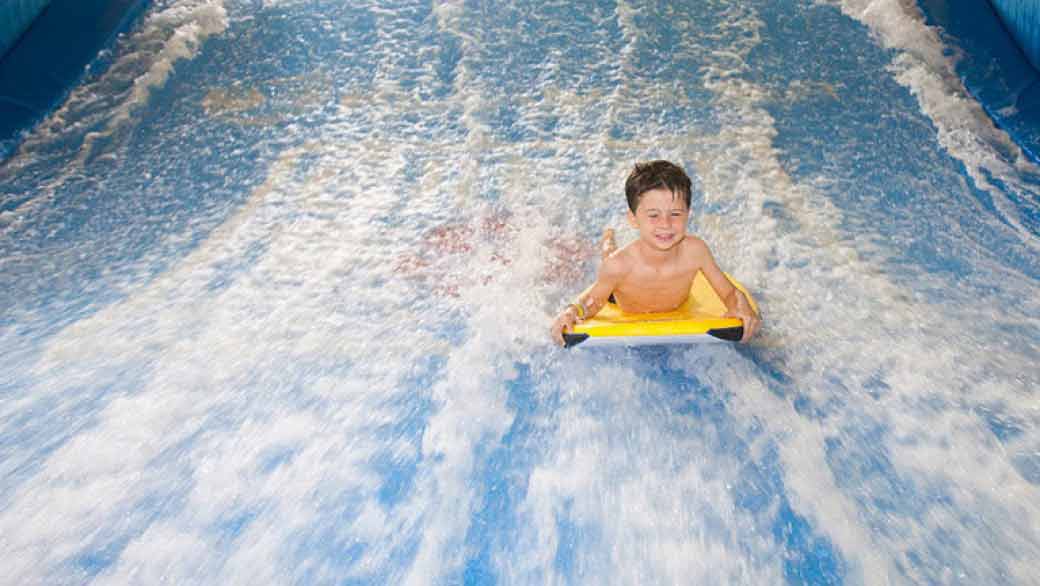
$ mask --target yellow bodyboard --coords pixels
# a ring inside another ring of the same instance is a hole
[[[694,343],[721,340],[735,341],[740,339],[743,333],[743,325],[740,319],[722,317],[726,312],[726,307],[702,272],[698,272],[692,283],[689,297],[682,305],[673,311],[656,313],[625,313],[617,305],[609,303],[594,317],[576,325],[573,332],[563,335],[568,347],[580,344],[587,345],[629,345]],[[729,281],[746,295],[753,308],[757,311],[756,302],[743,286],[727,274]]]

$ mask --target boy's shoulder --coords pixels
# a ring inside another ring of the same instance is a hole
[[[708,262],[712,255],[706,242],[698,237],[693,235],[687,235],[681,244],[681,250],[678,256],[677,261],[682,269],[695,271],[700,269]]]
[[[617,277],[621,277],[628,274],[632,269],[637,261],[634,254],[633,243],[629,243],[611,254],[604,259],[600,266],[600,270],[603,274]]]
[[[687,249],[695,251],[707,249],[707,245],[704,240],[693,234],[686,234],[682,244]]]
[[[710,254],[710,251],[706,242],[695,235],[687,234],[681,244],[684,256],[690,256],[699,258],[704,256],[706,254]]]

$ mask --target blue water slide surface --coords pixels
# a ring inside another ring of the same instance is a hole
[[[13,46],[24,32],[48,5],[51,0],[0,0],[0,57]]]
[[[979,97],[1022,114],[1033,70],[987,0],[927,0],[936,36],[907,4],[801,0],[432,2],[428,0],[157,0],[91,61],[60,107],[20,135],[18,150],[0,169],[0,584],[453,584],[721,584],[839,586],[873,583],[1038,586],[1040,499],[1040,167],[1025,160],[951,72],[957,61]],[[658,157],[678,161],[692,177],[688,231],[709,244],[719,264],[749,287],[762,308],[766,326],[750,344],[564,350],[551,345],[552,317],[595,278],[604,227],[640,251],[639,234],[626,225],[625,178],[636,162]],[[69,0],[54,0],[15,49],[68,41],[36,32]],[[41,81],[52,62],[24,57],[30,81]]]
[[[1040,69],[1040,0],[991,0],[993,6],[1004,24],[1034,67]]]
[[[113,42],[116,35],[127,27],[147,4],[147,0],[36,0],[42,10],[26,28],[0,60],[0,159],[5,158],[17,143],[18,133],[29,128],[59,104],[71,89],[89,71],[88,64],[97,63],[100,50]],[[8,16],[31,15],[29,0],[8,0],[2,7],[3,26],[0,40],[7,38]]]
[[[994,7],[986,2],[960,2],[948,0],[920,0],[920,5],[930,25],[937,26],[941,29],[947,42],[961,51],[957,64],[957,70],[967,88],[986,110],[997,125],[1009,133],[1030,157],[1040,161],[1040,72],[1030,63],[1022,49],[1008,31]],[[1017,2],[1025,6],[1030,2]],[[1004,4],[1014,3],[1008,0]]]

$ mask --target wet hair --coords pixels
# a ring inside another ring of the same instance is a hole
[[[668,189],[676,196],[680,196],[688,209],[691,205],[691,180],[680,167],[668,161],[662,160],[656,160],[648,162],[635,164],[625,183],[625,192],[629,209],[635,213],[643,194],[653,189],[662,188]]]

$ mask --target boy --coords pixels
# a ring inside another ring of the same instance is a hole
[[[612,230],[606,230],[601,245],[603,260],[595,282],[589,292],[563,310],[552,324],[552,336],[558,344],[563,345],[563,332],[572,330],[575,323],[596,315],[608,301],[616,302],[623,311],[635,313],[663,312],[673,310],[686,301],[693,281],[698,271],[702,272],[727,307],[726,316],[741,319],[745,325],[741,342],[747,342],[759,328],[761,321],[744,294],[731,284],[717,265],[704,241],[686,233],[691,203],[691,181],[681,168],[667,161],[659,160],[635,165],[626,182],[625,189],[629,209],[628,221],[639,233],[640,238],[618,251]]]

